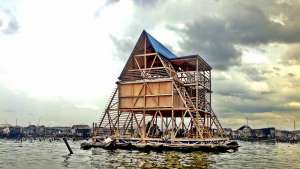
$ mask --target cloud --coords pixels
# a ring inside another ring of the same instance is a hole
[[[160,4],[160,5],[165,2],[167,1],[159,0],[134,0],[134,3],[139,6],[146,7],[146,8],[156,6],[154,5]]]
[[[111,38],[113,45],[114,43],[114,49],[113,54],[118,58],[122,60],[127,60],[130,54],[134,47],[135,41],[130,38],[123,38],[125,37],[119,38],[113,35],[110,35],[110,40]]]
[[[251,80],[256,81],[264,81],[269,77],[272,72],[273,71],[267,68],[258,67],[253,65],[244,65],[241,67],[241,71]]]
[[[219,120],[224,124],[228,124],[225,126],[223,125],[223,127],[228,127],[229,126],[235,129],[239,128],[240,126],[245,125],[247,121],[246,118],[248,118],[248,122],[251,128],[259,128],[272,127],[276,127],[276,129],[286,129],[293,130],[293,121],[300,118],[300,114],[296,112],[292,112],[288,114],[284,114],[285,118],[281,118],[283,116],[281,112],[272,112],[252,113],[240,113],[236,112],[236,113],[229,114],[224,116]]]
[[[213,90],[212,102],[215,110],[222,117],[228,114],[236,113],[245,114],[271,112],[276,112],[282,115],[294,112],[299,112],[299,108],[290,106],[290,102],[296,102],[300,99],[297,91],[300,91],[300,80],[295,73],[287,72],[294,69],[290,69],[286,70],[286,67],[280,67],[280,68],[273,65],[244,65],[242,66],[229,69],[231,70],[221,71],[214,71],[213,74],[212,84]],[[297,68],[293,68],[296,70],[291,72],[297,72]],[[272,69],[276,67],[276,72]]]
[[[295,74],[293,73],[288,73],[288,76],[293,77],[295,77]]]
[[[296,20],[290,20],[283,23],[285,24],[281,24],[271,19],[273,15],[273,11],[268,12],[270,8],[277,8],[276,12],[290,18],[294,18],[297,13],[288,13],[283,6],[286,6],[286,4],[279,4],[273,1],[273,3],[267,4],[269,6],[264,6],[264,4],[259,4],[259,5],[254,2],[248,3],[249,2],[232,4],[232,7],[237,7],[236,10],[229,9],[229,11],[225,17],[226,23],[228,27],[228,32],[232,38],[235,43],[250,45],[271,43],[273,42],[286,43],[290,43],[299,42],[300,38],[299,34],[300,32],[300,28]],[[293,10],[300,10],[300,5],[295,2],[288,6]],[[236,6],[239,5],[239,7]]]
[[[180,34],[182,38],[181,46],[185,52],[196,52],[205,56],[214,68],[223,70],[235,65],[236,66],[241,64],[242,49],[238,46],[250,46],[274,43],[293,43],[300,42],[300,26],[296,20],[291,20],[299,16],[297,12],[289,12],[284,8],[287,4],[278,4],[274,2],[270,4],[258,3],[250,2],[231,1],[227,3],[217,15],[207,16],[202,16],[200,13],[199,17],[191,21],[183,23],[185,26],[181,29],[171,25],[169,27]],[[278,13],[289,18],[283,25],[270,19],[274,13],[268,13],[269,9],[273,12],[272,9],[276,7]],[[288,6],[293,10],[300,10],[300,5],[294,1],[295,3]],[[222,5],[222,3],[217,3],[216,6]],[[198,11],[195,12],[196,16]]]
[[[79,106],[60,97],[48,99],[44,99],[32,97],[27,94],[23,92],[17,92],[5,87],[0,84],[0,119],[1,119],[0,123],[4,123],[7,122],[11,124],[15,122],[15,119],[18,119],[19,125],[28,125],[29,122],[36,124],[40,121],[46,125],[69,125],[82,123],[91,125],[92,121],[92,117],[96,117],[98,110],[96,109],[79,107]]]
[[[279,3],[275,1],[265,1],[258,0],[250,2],[244,1],[190,1],[183,3],[179,2],[165,1],[163,3],[156,1],[134,1],[133,15],[133,19],[124,30],[124,36],[134,37],[136,33],[144,29],[155,31],[159,27],[164,27],[170,31],[174,32],[181,48],[179,54],[192,54],[197,53],[205,57],[210,64],[216,69],[225,70],[232,66],[237,66],[241,65],[242,56],[243,52],[241,46],[247,46],[251,47],[273,43],[295,43],[300,41],[300,25],[297,21],[297,18],[300,14],[300,4],[296,1],[290,1],[290,3],[283,1]],[[126,38],[122,39],[120,38],[116,46],[120,46],[119,51],[124,51],[124,46],[119,44],[128,43]],[[146,7],[148,12],[144,12]]]
[[[185,25],[186,29],[182,30],[178,30],[182,34],[183,40],[180,44],[184,51],[194,53],[199,53],[207,58],[208,62],[216,69],[225,69],[233,65],[239,65],[241,61],[241,52],[235,47],[233,43],[230,42],[231,40],[230,34],[225,33],[227,32],[225,25],[225,23],[222,19],[216,18],[205,18],[192,22],[194,23],[188,23]]]
[[[300,43],[296,44],[295,44],[291,46],[290,46],[284,55],[282,55],[281,61],[283,64],[290,65],[300,65]]]
[[[159,3],[163,3],[165,1],[159,0],[133,0],[134,3],[139,6],[144,7],[152,7]],[[120,2],[120,0],[107,0],[106,3],[106,5],[109,5]]]
[[[19,28],[19,25],[15,17],[10,10],[0,8],[0,33],[6,34],[7,35],[12,34],[17,32]]]

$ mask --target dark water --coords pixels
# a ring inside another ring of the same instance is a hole
[[[154,152],[146,153],[135,151],[118,150],[113,152],[101,149],[83,150],[79,150],[80,142],[70,142],[72,148],[75,154],[69,155],[66,147],[63,142],[35,142],[31,143],[29,142],[17,143],[13,141],[0,140],[0,168],[7,169],[49,169],[72,168],[80,169],[115,168],[226,168],[230,169],[241,168],[256,168],[254,169],[266,168],[291,169],[296,168],[300,168],[300,144],[289,144],[281,143],[277,144],[257,143],[240,142],[241,147],[240,147],[239,151],[232,153],[207,153],[197,152],[191,153],[169,152],[158,153]]]

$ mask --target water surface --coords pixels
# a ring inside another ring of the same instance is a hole
[[[74,153],[73,155],[68,155],[68,151],[63,141],[57,142],[40,141],[18,143],[13,141],[3,140],[0,139],[0,169],[63,169],[67,168],[82,169],[115,168],[201,168],[225,168],[229,169],[236,168],[254,168],[258,169],[263,168],[276,168],[280,169],[287,168],[291,169],[300,168],[300,144],[292,144],[280,143],[276,144],[266,143],[260,143],[238,142],[241,146],[237,152],[231,153],[210,153],[196,152],[190,153],[172,152],[164,152],[160,153],[156,152],[145,153],[145,152],[121,150],[111,151],[101,149],[83,150],[79,150],[80,142],[75,142],[69,141]]]

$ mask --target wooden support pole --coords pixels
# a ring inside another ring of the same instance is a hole
[[[68,143],[67,139],[64,137],[63,140],[67,147],[69,151],[69,154],[73,154],[73,152],[69,144]]]
[[[174,132],[175,128],[174,121],[174,110],[172,110],[172,115],[171,119],[172,125],[171,135],[171,139],[174,140],[175,138]]]
[[[159,110],[161,117],[161,131],[162,133],[164,128],[163,125],[164,121],[163,120],[163,116],[161,112]]]
[[[143,133],[142,131],[143,135],[143,142],[145,140],[146,136],[146,121],[145,117],[146,119],[146,114],[144,110],[143,112],[143,128],[142,126]]]
[[[132,137],[134,133],[133,132],[133,111],[129,112],[131,113],[130,124],[131,124],[131,128],[130,131],[131,129],[130,134],[131,132],[131,137]]]

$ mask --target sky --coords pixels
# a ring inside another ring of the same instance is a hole
[[[44,124],[48,126],[62,126],[76,124],[91,124],[99,120],[110,95],[116,85],[117,78],[130,54],[142,30],[146,30],[178,56],[193,54],[198,54],[206,60],[213,68],[212,79],[213,94],[212,99],[214,109],[224,127],[236,128],[245,124],[248,117],[250,127],[256,128],[272,126],[281,129],[293,129],[293,122],[296,121],[296,129],[300,128],[300,1],[294,0],[256,0],[248,1],[226,0],[188,0],[184,1],[168,0],[106,0],[0,0],[0,123],[6,123],[23,125],[34,124]]]

